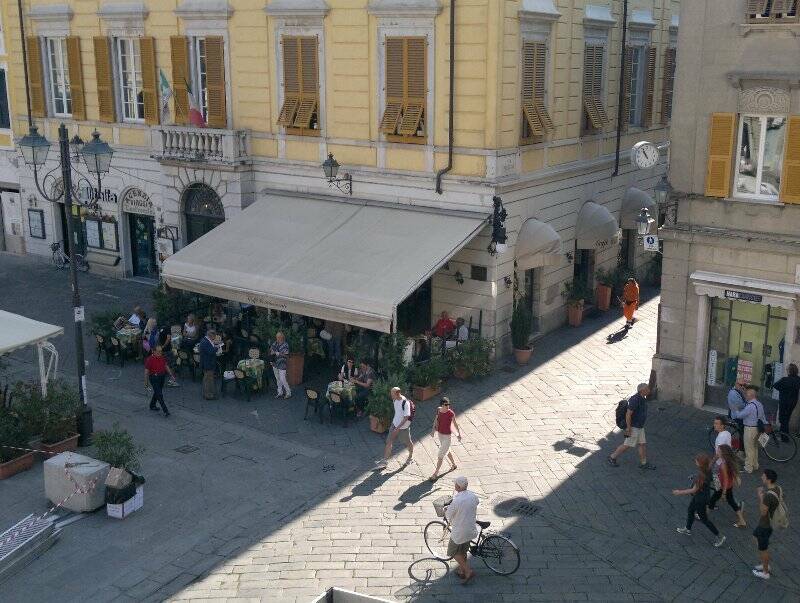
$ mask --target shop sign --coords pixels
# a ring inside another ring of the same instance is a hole
[[[714,386],[716,383],[716,376],[718,356],[716,350],[712,349],[709,352],[708,360],[707,379],[707,384],[710,386]]]
[[[724,294],[726,299],[742,301],[756,303],[761,303],[763,299],[763,295],[731,290],[725,290]]]
[[[78,199],[83,203],[91,202],[94,201],[99,202],[118,203],[118,196],[109,189],[105,189],[101,191],[96,187],[85,185],[78,190]]]
[[[150,216],[154,215],[153,203],[150,198],[145,192],[138,188],[130,188],[125,193],[122,200],[122,208],[123,212]]]

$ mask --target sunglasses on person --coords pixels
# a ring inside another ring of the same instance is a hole
[[[444,402],[443,401],[442,406],[450,406],[450,402]]]

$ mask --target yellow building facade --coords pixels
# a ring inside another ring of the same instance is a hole
[[[615,0],[469,0],[439,0],[78,0],[22,0],[24,34],[20,31],[16,1],[3,3],[13,131],[19,136],[29,128],[22,49],[26,46],[33,118],[41,133],[55,141],[60,122],[87,141],[95,130],[116,149],[113,166],[98,192],[89,185],[82,194],[99,199],[104,212],[84,233],[90,263],[117,276],[157,277],[162,260],[257,201],[285,193],[346,199],[323,178],[322,162],[331,154],[352,179],[352,197],[368,202],[491,215],[493,197],[500,195],[507,210],[508,252],[489,254],[489,225],[430,276],[427,293],[415,301],[430,318],[444,308],[481,324],[482,334],[504,338],[514,292],[526,290],[540,330],[549,330],[564,321],[560,284],[577,277],[594,284],[594,267],[611,266],[619,254],[619,239],[582,243],[578,216],[586,201],[593,201],[624,223],[623,198],[630,187],[649,190],[660,176],[659,167],[635,172],[626,152],[639,140],[667,141],[678,10],[677,0],[630,0],[626,50],[622,50],[622,2]],[[27,252],[49,254],[49,244],[65,237],[62,208],[37,197],[29,169],[19,168],[24,207],[43,211],[33,237],[25,223]],[[530,257],[523,262],[516,252],[516,237],[530,219],[547,224],[560,238],[561,250],[544,253],[525,242]],[[621,57],[627,58],[623,101],[620,173],[611,177],[616,139]],[[627,238],[626,263],[640,268],[642,256]],[[454,38],[453,91],[450,95],[451,27]],[[516,267],[518,285],[506,286]]]

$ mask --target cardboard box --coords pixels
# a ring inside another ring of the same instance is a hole
[[[107,511],[107,515],[112,518],[123,519],[143,507],[143,484],[136,487],[136,494],[132,497],[120,504],[106,504]]]

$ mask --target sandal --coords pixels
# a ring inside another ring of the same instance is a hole
[[[741,528],[739,529],[747,528],[747,524],[746,523],[742,524],[740,524],[737,522],[736,522],[733,524],[735,528]]]

